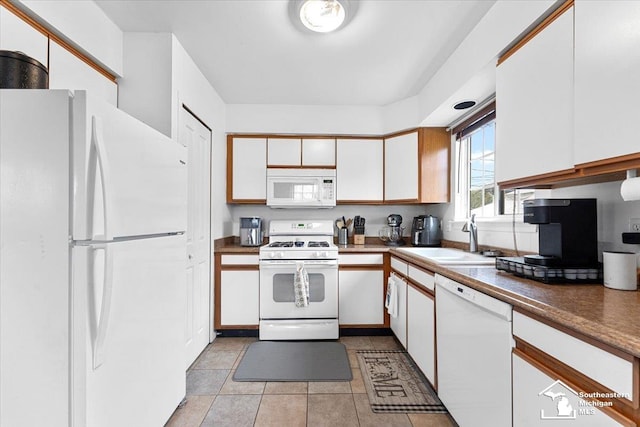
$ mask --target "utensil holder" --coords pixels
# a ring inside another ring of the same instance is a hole
[[[341,245],[347,245],[348,243],[348,229],[346,228],[340,228],[338,231],[338,244]]]

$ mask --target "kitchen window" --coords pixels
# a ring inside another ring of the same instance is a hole
[[[478,217],[492,217],[498,214],[498,190],[495,180],[495,130],[496,124],[495,103],[493,102],[455,128],[453,132],[456,136],[456,182],[455,195],[456,217],[460,219],[469,218],[473,213]]]
[[[504,215],[522,214],[522,201],[535,197],[535,191],[531,189],[510,190],[500,191],[495,181],[495,135],[496,123],[495,102],[492,102],[453,128],[452,132],[456,137],[455,218],[460,219],[468,219],[473,213],[478,218],[489,218]]]

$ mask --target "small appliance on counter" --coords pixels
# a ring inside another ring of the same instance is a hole
[[[260,217],[240,217],[240,242],[241,246],[261,246],[263,241],[262,220]]]
[[[411,243],[413,246],[426,247],[436,247],[441,245],[442,233],[441,224],[441,220],[437,217],[430,215],[421,215],[413,218],[411,234]]]
[[[496,268],[520,276],[547,283],[602,283],[602,268],[598,261],[597,240],[597,220],[596,199],[534,199],[523,201],[525,223],[538,224],[539,254],[520,257],[497,257]]]
[[[387,217],[387,225],[379,230],[379,238],[384,241],[387,246],[399,246],[404,245],[403,234],[405,228],[401,226],[402,222],[402,216],[398,214],[392,214]]]

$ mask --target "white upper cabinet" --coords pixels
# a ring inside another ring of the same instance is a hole
[[[260,203],[266,201],[266,166],[267,142],[265,138],[245,138],[231,137],[227,144],[228,150],[228,156],[232,156],[232,161],[231,182],[227,182],[227,202]]]
[[[268,166],[311,167],[328,167],[333,168],[336,164],[336,142],[335,138],[288,138],[268,137]]]
[[[337,201],[352,201],[361,202],[374,201],[381,202],[383,198],[383,183],[384,179],[383,170],[383,139],[338,139],[337,144]]]
[[[3,7],[0,7],[0,50],[20,51],[30,57],[35,59],[48,68],[48,37]]]
[[[632,1],[576,1],[575,6],[575,163],[579,164],[628,154],[640,152],[636,125],[640,116],[640,104],[637,99],[640,92],[640,79],[638,75],[640,68],[640,55],[638,49],[640,45],[640,2]]]
[[[302,156],[301,152],[302,148],[300,138],[268,138],[268,154],[267,161],[269,166],[288,166],[297,167],[301,165],[301,160]]]
[[[302,138],[302,165],[305,166],[332,167],[336,166],[336,138]]]
[[[418,154],[418,131],[388,138],[384,140],[384,197],[386,201],[417,201],[419,193]]]
[[[497,67],[496,80],[496,104],[497,112],[496,141],[496,181],[500,182],[570,169],[574,166],[573,150],[573,8],[572,6],[534,36]],[[610,61],[602,61],[602,67],[609,66]],[[591,105],[602,107],[599,103],[590,100]]]
[[[107,78],[76,56],[54,41],[50,40],[49,67],[49,89],[87,90],[93,96],[98,97],[112,104],[117,106],[117,84]]]

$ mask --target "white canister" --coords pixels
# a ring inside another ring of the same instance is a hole
[[[603,252],[603,266],[604,286],[609,288],[621,290],[637,290],[637,254],[629,252]]]

